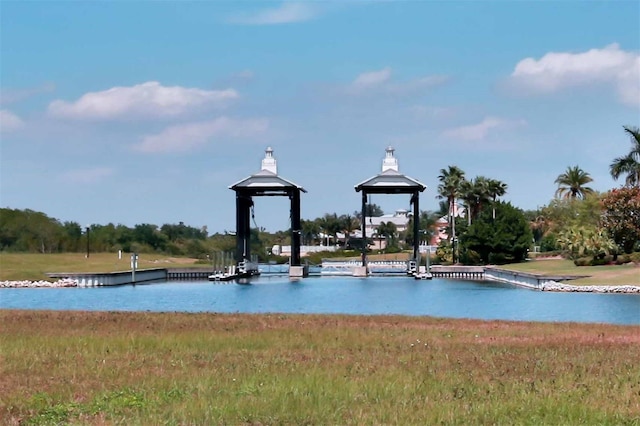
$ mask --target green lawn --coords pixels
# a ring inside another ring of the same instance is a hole
[[[532,260],[522,263],[505,265],[501,265],[500,268],[517,271],[546,275],[588,275],[589,277],[568,281],[568,283],[578,285],[640,285],[640,266],[635,264],[594,266],[584,266],[578,267],[574,265],[573,261],[562,259],[551,259],[547,260]]]
[[[85,253],[39,254],[12,253],[0,253],[0,280],[48,280],[46,273],[51,272],[113,272],[130,270],[130,254],[124,254],[120,260],[117,253],[91,253],[89,258],[85,258]],[[209,265],[196,263],[196,259],[171,257],[163,255],[139,254],[138,269],[181,267],[206,267]]]

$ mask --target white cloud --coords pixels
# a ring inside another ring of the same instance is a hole
[[[139,151],[149,153],[184,152],[199,148],[214,138],[237,138],[252,137],[263,135],[268,128],[268,119],[233,119],[226,117],[221,117],[213,120],[176,125],[167,128],[158,134],[145,136],[139,144],[133,148]]]
[[[218,90],[204,90],[196,88],[187,88],[179,86],[162,86],[159,82],[152,81],[128,87],[114,87],[104,91],[87,93],[74,102],[69,102],[58,100],[51,102],[48,108],[48,112],[51,116],[72,119],[108,120],[117,119],[170,117],[183,114],[203,106],[211,106],[222,107],[239,96],[234,89]]]
[[[356,78],[349,86],[347,91],[352,94],[361,94],[373,92],[380,92],[399,95],[410,93],[442,85],[449,81],[449,77],[444,75],[431,75],[400,82],[393,82],[391,78],[392,72],[391,67],[386,67],[380,70],[366,72],[359,75]]]
[[[0,112],[0,132],[6,133],[14,131],[24,127],[24,123],[22,119],[15,114],[8,110],[2,109]]]
[[[621,101],[626,104],[633,105],[640,105],[640,53],[621,50],[618,44],[611,44],[602,49],[593,49],[580,53],[554,52],[547,53],[541,59],[528,58],[521,60],[516,66],[510,77],[509,83],[513,86],[526,92],[541,93],[552,93],[569,87],[584,86],[599,84],[611,84],[615,89]]]
[[[352,82],[352,87],[357,90],[361,90],[366,89],[372,87],[379,86],[389,80],[391,76],[391,69],[387,67],[381,70],[377,71],[372,71],[363,73],[357,76],[357,78]]]
[[[305,3],[286,2],[276,8],[263,10],[252,14],[240,15],[230,18],[229,22],[237,24],[252,25],[274,25],[308,21],[320,15],[320,10],[313,4]]]
[[[110,168],[102,167],[95,167],[97,168],[82,169],[67,171],[61,174],[61,178],[66,182],[71,183],[90,184],[98,182],[114,174],[114,170]]]
[[[492,133],[498,130],[513,129],[527,124],[525,120],[508,120],[495,117],[485,117],[480,123],[471,125],[462,126],[450,129],[443,132],[444,136],[451,139],[456,139],[466,141],[480,141],[486,139],[490,132]]]
[[[640,106],[640,55],[637,55],[633,64],[619,74],[616,84],[618,95],[621,101],[625,104],[633,106]]]

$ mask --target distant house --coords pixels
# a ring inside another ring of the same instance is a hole
[[[366,217],[365,219],[366,231],[367,235],[376,235],[378,227],[383,223],[393,223],[396,227],[398,232],[402,232],[406,231],[411,216],[407,210],[403,209],[399,209],[393,214],[386,214],[382,216],[374,217]]]
[[[406,209],[399,209],[393,214],[386,214],[382,216],[368,217],[365,218],[366,232],[367,238],[372,240],[369,246],[372,250],[378,250],[386,248],[386,240],[384,236],[380,236],[377,231],[379,226],[383,223],[393,223],[396,227],[398,233],[406,231],[411,217],[411,214]],[[355,239],[361,239],[363,235],[360,228],[351,233],[348,237]],[[344,244],[346,241],[346,233],[337,233],[337,240],[339,244]]]
[[[365,221],[366,225],[366,235],[370,241],[369,248],[373,250],[381,250],[386,248],[386,238],[378,235],[377,229],[383,223],[392,222],[396,226],[398,233],[407,231],[412,216],[411,212],[404,209],[398,209],[392,214],[386,214],[382,216],[372,217],[366,217]],[[448,219],[446,215],[439,218],[434,225],[434,231],[429,241],[420,241],[421,251],[424,251],[423,247],[428,246],[435,247],[439,245],[441,241],[446,241],[449,237],[447,232],[448,228]],[[336,236],[336,245],[343,246],[346,241],[346,234],[338,232]],[[359,228],[348,235],[352,239],[362,239],[362,234],[361,229]],[[455,212],[455,217],[465,217],[466,210],[456,205]],[[332,241],[334,237],[330,237]]]
[[[447,216],[442,216],[436,221],[435,226],[435,231],[432,236],[430,242],[429,240],[429,245],[435,246],[439,245],[441,241],[448,239],[447,229],[448,225],[448,220]]]
[[[449,238],[448,232],[447,232],[449,224],[448,221],[448,217],[445,215],[440,218],[436,221],[435,228],[436,231],[433,236],[429,244],[433,246],[439,245],[441,241],[446,240]],[[465,209],[455,205],[454,208],[454,217],[465,217]]]
[[[406,231],[408,227],[411,215],[406,209],[398,209],[392,214],[386,214],[382,216],[372,217],[366,217],[365,220],[366,235],[372,237],[372,242],[371,249],[376,250],[381,250],[386,248],[387,244],[386,238],[383,236],[378,234],[378,227],[383,223],[394,223],[398,233]]]

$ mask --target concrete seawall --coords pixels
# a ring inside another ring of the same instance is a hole
[[[523,287],[530,288],[542,291],[567,292],[627,293],[635,293],[640,294],[640,286],[626,285],[573,285],[560,282],[568,280],[586,277],[585,275],[559,276],[541,275],[502,269],[494,267],[485,267],[484,279],[494,281],[507,283]]]
[[[500,282],[541,291],[566,292],[619,293],[631,293],[640,294],[640,286],[628,285],[574,285],[563,283],[564,281],[587,277],[587,275],[543,275],[524,272],[513,271],[491,266],[465,266],[455,265],[449,266],[435,265],[430,268],[434,277],[461,279],[483,280]]]
[[[430,271],[434,277],[443,278],[470,279],[473,280],[483,280],[485,277],[485,268],[481,266],[472,266],[452,265],[450,266],[434,265],[430,267]]]
[[[114,286],[141,283],[145,283],[155,281],[165,281],[167,278],[167,269],[162,268],[150,269],[136,270],[134,275],[131,271],[127,271],[107,273],[51,273],[47,274],[50,278],[67,279],[77,282],[77,287]]]
[[[435,277],[461,279],[484,280],[500,282],[541,291],[568,292],[625,293],[640,294],[640,286],[634,285],[573,285],[562,282],[568,280],[586,277],[585,275],[559,276],[541,275],[508,270],[491,266],[452,266],[432,265],[431,271]],[[210,273],[208,268],[190,269],[175,269],[158,268],[152,269],[137,270],[134,277],[131,271],[127,271],[108,273],[52,273],[46,274],[53,279],[58,279],[54,282],[44,281],[6,281],[0,282],[0,288],[76,287],[116,286],[176,279],[202,279],[207,277]]]
[[[544,276],[528,273],[513,271],[492,267],[484,267],[484,278],[488,280],[507,283],[529,288],[541,290],[546,283],[556,282],[557,279],[563,279],[563,277],[552,277]]]

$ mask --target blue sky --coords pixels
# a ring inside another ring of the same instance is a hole
[[[183,223],[217,232],[235,229],[235,195],[227,186],[259,170],[266,146],[273,147],[280,175],[307,188],[302,200],[302,217],[310,220],[327,212],[352,213],[361,205],[353,186],[379,172],[386,146],[394,146],[402,172],[428,185],[420,200],[422,209],[437,210],[437,177],[441,168],[456,164],[471,178],[480,175],[501,180],[509,185],[505,199],[526,210],[549,204],[555,191],[554,179],[568,167],[578,165],[593,176],[592,188],[602,191],[621,185],[609,176],[609,163],[631,148],[622,125],[640,126],[640,3],[636,1],[417,1],[359,2],[87,1],[0,1],[0,207],[38,210],[58,219],[86,224]],[[255,223],[272,231],[289,227],[287,198],[255,198]],[[372,198],[388,212],[409,207],[408,197],[391,195]]]

